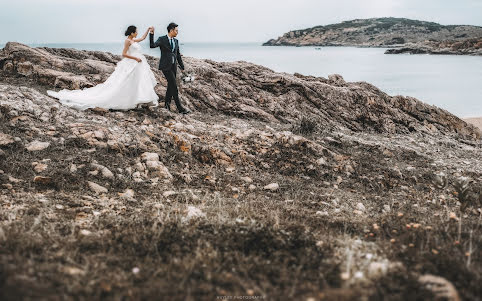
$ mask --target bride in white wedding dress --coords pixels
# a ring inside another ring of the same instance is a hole
[[[153,73],[146,59],[141,51],[141,47],[139,43],[145,39],[151,27],[146,32],[141,38],[137,39],[137,28],[134,26],[129,26],[125,34],[127,38],[125,42],[123,53],[123,59],[118,62],[114,71],[105,82],[97,85],[93,87],[80,90],[68,90],[64,89],[58,92],[52,91],[47,91],[48,95],[59,99],[62,104],[81,110],[98,107],[106,109],[125,110],[136,108],[140,104],[147,104],[158,105],[158,96],[154,90],[157,82]]]

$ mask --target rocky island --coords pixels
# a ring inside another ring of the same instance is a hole
[[[482,295],[480,280],[482,276],[482,234],[481,219],[482,150],[480,130],[444,110],[410,97],[390,96],[367,82],[347,82],[338,74],[326,78],[280,73],[246,62],[224,63],[185,57],[185,63],[196,76],[196,81],[181,83],[181,98],[194,113],[187,116],[174,114],[159,107],[122,111],[93,110],[77,111],[61,105],[44,92],[49,89],[79,89],[96,85],[106,79],[121,58],[109,53],[69,49],[33,48],[11,41],[0,53],[0,300],[37,299],[159,299],[161,295],[172,300],[212,300],[219,296],[263,296],[268,299],[347,300],[362,297],[372,300],[406,300],[444,298],[448,300],[475,300]],[[154,73],[161,78],[155,57],[147,57]],[[156,89],[163,96],[166,85],[162,79]]]
[[[408,43],[401,47],[397,48],[388,49],[384,54],[399,54],[403,53],[414,54],[436,54],[459,55],[482,55],[482,37],[477,38],[469,39],[458,41],[452,41],[454,40],[446,41],[432,41],[417,43]]]
[[[267,46],[344,46],[367,47],[385,47],[394,48],[387,51],[388,54],[403,53],[455,54],[482,55],[482,27],[466,25],[443,25],[436,23],[400,18],[374,18],[372,19],[358,19],[335,24],[291,31],[276,39],[272,39],[262,45]]]

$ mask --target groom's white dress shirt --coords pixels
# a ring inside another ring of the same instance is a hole
[[[173,46],[171,50],[173,50],[175,46],[173,39],[174,38],[171,38],[168,34],[167,36],[169,41],[169,45],[173,45]]]
[[[168,34],[167,36],[169,41],[169,45],[173,45],[171,47],[171,51],[172,53],[175,47],[175,42],[173,41],[173,37],[172,39]],[[175,61],[175,57],[176,56],[172,55],[172,62],[174,65]]]

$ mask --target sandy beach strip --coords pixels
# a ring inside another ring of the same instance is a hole
[[[482,117],[475,117],[473,118],[464,118],[463,120],[467,122],[468,123],[475,125],[477,127],[482,131]]]

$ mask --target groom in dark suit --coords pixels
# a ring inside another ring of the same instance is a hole
[[[185,68],[180,53],[178,40],[175,38],[178,33],[178,25],[174,23],[170,23],[167,28],[168,34],[159,38],[155,43],[154,40],[154,27],[150,31],[150,48],[155,48],[160,47],[161,51],[161,56],[159,66],[159,70],[161,70],[167,79],[168,84],[165,99],[165,108],[170,111],[170,103],[172,98],[174,98],[179,113],[186,114],[190,113],[190,111],[182,107],[179,99],[178,90],[176,79],[177,67],[178,63],[182,71]]]

